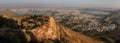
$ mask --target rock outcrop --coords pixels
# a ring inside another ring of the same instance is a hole
[[[44,15],[33,15],[31,16],[30,16],[20,19],[21,17],[16,18],[20,20],[15,20],[13,19],[11,20],[15,22],[11,23],[14,25],[10,25],[8,22],[8,24],[2,23],[4,24],[6,24],[2,26],[4,27],[1,27],[0,37],[2,37],[0,40],[1,43],[3,41],[4,43],[8,43],[4,41],[8,41],[10,43],[104,43],[104,42],[96,40],[87,36],[77,33],[71,30],[66,27],[62,26],[61,24],[57,23],[53,17]],[[13,29],[14,27],[11,28],[12,27],[7,27],[6,25],[15,26],[19,26],[17,27],[19,28]],[[4,29],[6,28],[10,28],[11,29]],[[6,19],[8,18],[3,18]],[[1,21],[3,20],[2,18]],[[13,24],[18,24],[16,25]],[[4,22],[6,22],[5,20]]]

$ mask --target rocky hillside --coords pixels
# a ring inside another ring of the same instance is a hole
[[[62,26],[61,24],[57,23],[53,17],[44,15],[26,15],[19,17],[15,18],[9,17],[11,18],[4,16],[0,16],[0,32],[1,30],[0,35],[0,43],[105,43],[101,41],[99,41],[89,37],[82,34],[77,33],[71,30],[66,27]]]
[[[88,36],[95,38],[97,38],[106,42],[107,43],[120,43],[120,36],[119,31],[120,33],[120,15],[118,14],[103,15],[99,14],[101,15],[93,15],[87,14],[89,15],[85,14],[81,14],[81,16],[69,16],[65,18],[60,21],[61,24],[71,29],[76,32],[79,32],[81,35],[81,33]]]

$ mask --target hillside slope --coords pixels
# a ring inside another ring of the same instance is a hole
[[[0,37],[2,37],[0,40],[0,42],[7,41],[10,43],[104,43],[102,42],[89,37],[75,32],[71,30],[66,27],[62,26],[61,24],[57,23],[53,17],[44,15],[32,15],[34,16],[30,16],[25,18],[20,19],[21,17],[16,18],[20,20],[10,19],[10,22],[11,21],[13,21],[8,23],[11,23],[9,24],[4,23],[7,21],[8,22],[9,20],[8,18],[5,18],[5,17],[1,19],[1,22],[5,21],[4,22],[1,26],[2,26],[0,30],[1,31],[0,33]],[[15,27],[10,27],[13,26]],[[4,29],[7,28],[9,29]],[[6,43],[8,42],[3,42]],[[4,20],[5,19],[7,20]]]

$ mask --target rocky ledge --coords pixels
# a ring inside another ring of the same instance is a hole
[[[61,25],[62,24],[57,23],[53,17],[45,15],[26,15],[19,17],[15,18],[6,16],[0,16],[0,43],[104,43],[104,42],[91,38],[82,34],[77,33],[73,31],[68,28]]]

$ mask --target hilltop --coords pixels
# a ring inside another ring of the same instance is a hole
[[[77,33],[73,31],[68,28],[63,26],[57,22],[56,21],[53,17],[45,15],[25,15],[20,17],[14,18],[11,17],[11,18],[4,16],[0,16],[0,23],[1,21],[0,25],[1,27],[0,32],[1,30],[0,35],[0,39],[1,37],[0,42],[3,43],[9,43],[7,42],[12,43],[104,43],[101,41],[99,41],[89,37],[82,34]]]

